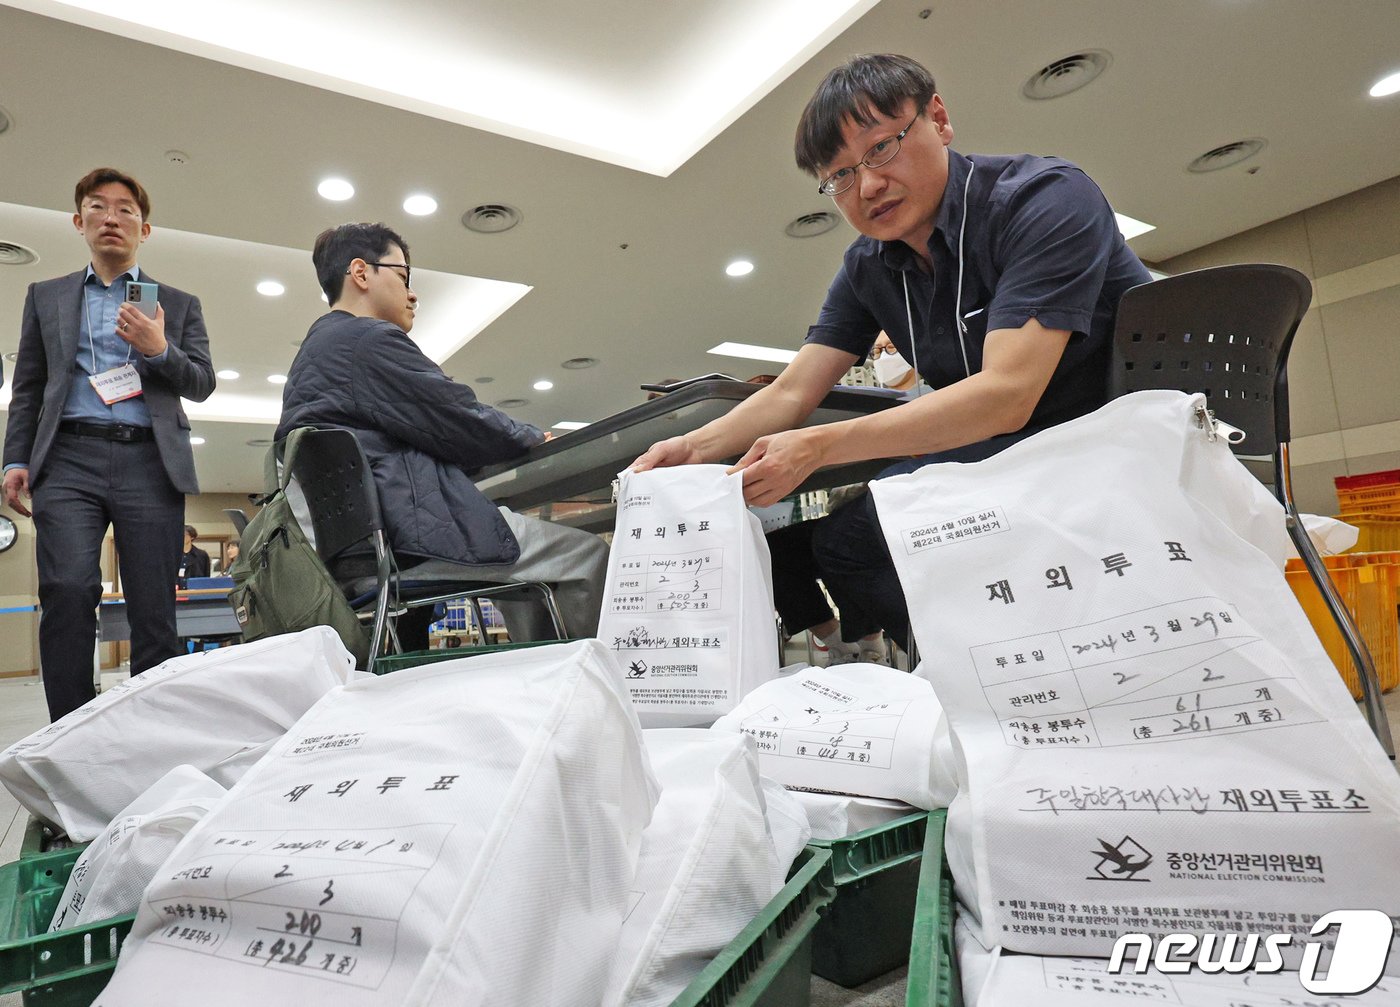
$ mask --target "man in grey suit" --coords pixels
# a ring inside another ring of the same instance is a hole
[[[56,720],[93,698],[92,653],[101,588],[100,551],[109,524],[113,529],[131,633],[131,672],[136,674],[178,654],[174,591],[182,548],[185,494],[198,493],[187,419],[179,398],[203,401],[213,392],[215,381],[200,302],[189,294],[161,284],[154,319],[126,300],[126,282],[157,283],[136,265],[137,251],[150,234],[150,200],[140,183],[114,168],[97,168],[76,184],[74,225],[92,252],[87,269],[28,287],[3,453],[5,503],[23,515],[31,515],[21,499],[32,495],[39,580],[41,665],[51,720]]]

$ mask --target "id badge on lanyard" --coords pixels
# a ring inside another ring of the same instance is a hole
[[[121,365],[98,374],[89,376],[90,383],[105,404],[110,405],[139,396],[143,393],[140,375],[134,366],[129,361]]]
[[[142,395],[143,391],[140,375],[130,360],[131,348],[129,344],[127,360],[121,365],[89,376],[88,380],[104,403],[109,406]],[[97,356],[93,334],[95,327],[90,312],[87,317],[90,348],[94,368],[97,364]]]

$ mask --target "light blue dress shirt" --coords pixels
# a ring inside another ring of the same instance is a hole
[[[110,286],[104,286],[90,264],[84,278],[83,301],[75,371],[61,418],[65,420],[150,427],[152,423],[144,394],[108,405],[91,385],[89,377],[120,366],[129,361],[144,375],[148,373],[142,362],[159,365],[166,357],[169,349],[154,357],[144,357],[116,333],[117,313],[125,298],[125,281],[139,279],[139,267],[135,266],[114,279]]]

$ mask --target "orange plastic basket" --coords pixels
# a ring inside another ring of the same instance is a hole
[[[1383,551],[1324,557],[1324,562],[1343,602],[1348,607],[1373,658],[1382,691],[1390,691],[1400,684],[1400,573],[1400,551]],[[1361,697],[1359,678],[1341,634],[1317,588],[1300,559],[1288,560],[1286,577],[1324,648],[1355,698]]]
[[[1334,481],[1340,509],[1343,513],[1400,514],[1400,470],[1387,470],[1354,476],[1335,477]]]

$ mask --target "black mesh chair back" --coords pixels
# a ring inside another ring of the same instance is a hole
[[[378,494],[370,467],[354,434],[348,429],[323,429],[306,434],[293,461],[292,473],[307,503],[314,531],[317,552],[330,569],[335,570],[335,562],[356,546],[367,547],[383,527]]]
[[[290,472],[306,502],[314,533],[316,550],[332,574],[345,585],[372,574],[374,590],[351,603],[361,612],[365,604],[372,604],[372,612],[361,616],[371,618],[369,671],[375,670],[375,661],[387,642],[396,650],[400,649],[393,621],[400,611],[457,599],[469,600],[483,636],[486,624],[478,599],[537,595],[550,619],[556,639],[566,639],[565,627],[551,586],[541,582],[434,581],[420,584],[402,582],[387,536],[372,470],[354,433],[347,429],[331,428],[308,431],[299,443]]]
[[[1361,683],[1368,723],[1391,760],[1395,754],[1372,657],[1303,526],[1292,498],[1288,453],[1291,438],[1286,365],[1292,341],[1311,301],[1312,285],[1305,275],[1289,267],[1272,264],[1242,264],[1208,268],[1143,284],[1124,292],[1118,308],[1108,384],[1109,399],[1134,391],[1164,389],[1204,394],[1215,418],[1245,433],[1243,439],[1229,441],[1236,455],[1271,458],[1274,471],[1274,492],[1284,507],[1288,533],[1344,638]]]
[[[1129,289],[1119,303],[1109,382],[1109,398],[1141,389],[1170,389],[1204,393],[1216,417],[1247,434],[1236,453],[1247,455],[1271,455],[1278,444],[1290,441],[1286,363],[1293,338],[1311,300],[1311,283],[1300,271],[1276,264],[1218,266],[1171,277]]]

